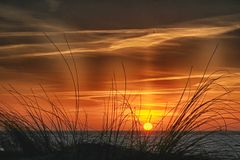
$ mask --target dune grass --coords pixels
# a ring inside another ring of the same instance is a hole
[[[201,144],[214,143],[207,137],[219,130],[226,131],[230,121],[233,123],[239,123],[239,110],[232,107],[232,104],[238,104],[227,96],[232,92],[220,83],[231,75],[220,71],[207,75],[207,71],[210,63],[218,47],[216,47],[197,86],[191,87],[191,79],[192,69],[191,69],[185,86],[177,104],[170,107],[166,106],[164,115],[159,120],[155,127],[155,131],[145,133],[142,129],[142,124],[137,113],[141,108],[141,104],[137,106],[131,104],[131,97],[127,92],[127,79],[125,67],[123,64],[124,80],[124,91],[118,90],[117,81],[113,75],[112,86],[108,99],[105,104],[105,109],[102,130],[92,137],[88,127],[88,120],[87,113],[80,107],[80,93],[78,69],[68,41],[65,34],[66,43],[69,49],[70,61],[60,50],[47,34],[44,35],[58,51],[67,67],[72,81],[75,94],[75,110],[74,115],[69,113],[66,108],[57,97],[47,92],[43,86],[40,86],[42,93],[36,93],[32,90],[32,95],[25,95],[20,92],[11,85],[4,87],[12,97],[16,99],[18,103],[24,109],[23,113],[12,109],[11,105],[2,103],[0,109],[0,126],[1,130],[0,139],[0,146],[2,150],[0,156],[9,157],[16,155],[22,157],[44,157],[41,159],[58,159],[62,158],[71,159],[145,159],[205,159],[210,159],[211,157],[195,151]],[[197,131],[206,126],[210,126],[209,131],[201,134]],[[211,92],[217,89],[223,91],[212,97]],[[225,147],[231,147],[227,143]],[[238,150],[234,152],[238,155]]]

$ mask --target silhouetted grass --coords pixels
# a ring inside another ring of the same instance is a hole
[[[0,157],[16,159],[24,158],[37,159],[84,159],[88,160],[95,159],[113,160],[132,159],[140,160],[169,159],[211,159],[210,155],[204,155],[196,152],[197,146],[213,142],[207,137],[219,129],[226,131],[230,120],[235,123],[239,122],[237,115],[240,111],[230,106],[237,103],[226,96],[232,92],[220,83],[222,79],[230,77],[227,73],[217,72],[207,75],[208,67],[216,51],[216,47],[198,84],[193,89],[190,83],[192,68],[189,74],[189,77],[177,104],[170,107],[166,106],[164,115],[159,120],[155,127],[156,131],[146,132],[142,131],[142,125],[137,112],[141,111],[141,103],[137,106],[131,104],[131,97],[128,93],[125,66],[122,65],[124,76],[124,91],[118,90],[116,78],[113,75],[112,86],[108,99],[105,104],[102,131],[93,137],[89,131],[87,123],[87,114],[81,107],[79,102],[80,95],[78,70],[66,36],[65,37],[71,59],[71,63],[46,33],[47,38],[60,54],[69,71],[73,83],[73,87],[75,95],[75,110],[74,115],[70,114],[57,97],[48,93],[43,86],[40,86],[43,93],[36,93],[32,90],[32,95],[24,95],[12,86],[4,87],[11,96],[15,98],[24,111],[15,110],[11,109],[11,105],[2,104],[0,110],[0,127],[2,131],[0,135],[0,145],[3,151],[0,152]],[[199,134],[198,130],[205,126],[211,126],[210,131]],[[223,92],[213,96],[210,92],[221,88]]]
[[[115,78],[113,78],[112,89],[111,94],[104,118],[104,128],[102,137],[107,137],[108,139],[103,142],[115,145],[125,146],[127,148],[132,148],[144,152],[150,152],[161,156],[166,155],[174,155],[183,156],[196,154],[196,150],[199,145],[214,143],[208,137],[220,130],[222,131],[227,131],[227,127],[230,125],[229,121],[236,124],[239,123],[239,109],[231,106],[232,105],[238,105],[238,102],[232,100],[227,96],[232,92],[220,83],[223,81],[234,76],[223,71],[217,71],[208,75],[206,74],[210,63],[216,51],[218,46],[216,46],[211,57],[208,62],[201,79],[196,87],[192,89],[190,84],[192,69],[191,70],[185,86],[177,104],[171,108],[166,106],[164,115],[163,115],[155,126],[156,132],[147,132],[142,131],[142,125],[136,112],[137,110],[141,110],[141,103],[138,108],[130,104],[130,98],[126,93],[127,83],[125,69],[123,65],[125,84],[125,90],[122,92],[118,91]],[[201,136],[198,131],[205,127],[210,132],[202,132]],[[117,137],[121,130],[127,131],[121,135],[122,139]],[[217,88],[220,94],[211,95],[211,92],[216,90]],[[124,128],[126,123],[131,124],[129,128]],[[216,142],[216,146],[221,140],[221,139]],[[231,147],[227,143],[225,147]],[[237,150],[235,154],[239,154]]]

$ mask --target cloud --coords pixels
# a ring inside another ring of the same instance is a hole
[[[238,13],[234,13],[236,14],[231,14],[216,16],[208,17],[197,19],[192,20],[183,22],[184,23],[180,23],[177,25],[190,26],[224,26],[239,25],[240,14]]]
[[[230,31],[235,30],[240,28],[240,25],[233,25],[235,26],[217,27],[206,27],[186,28],[175,28],[165,29],[167,30],[162,29],[158,30],[159,29],[152,30],[153,33],[146,34],[146,35],[134,38],[130,38],[113,42],[112,46],[111,44],[110,50],[116,50],[120,49],[136,47],[140,47],[142,48],[155,46],[170,40],[181,38],[193,37],[197,37],[200,38],[214,36],[225,33]]]
[[[82,30],[78,28],[71,30],[63,25],[59,25],[54,21],[50,23],[42,17],[39,17],[31,11],[25,10],[12,6],[0,5],[0,18],[5,19],[4,23],[13,27],[11,30],[0,32],[0,67],[8,71],[20,72],[21,71],[32,74],[31,76],[36,77],[58,77],[63,71],[58,71],[58,68],[54,66],[59,57],[59,53],[46,38],[43,31],[49,31],[47,33],[60,49],[65,56],[69,55],[69,50],[66,44],[63,33],[65,33],[70,44],[72,53],[76,55],[76,59],[81,69],[82,81],[81,83],[85,83],[82,89],[91,90],[95,88],[100,90],[107,85],[103,83],[110,79],[112,75],[106,74],[106,72],[111,73],[115,70],[119,71],[116,64],[124,61],[128,67],[132,76],[128,83],[139,83],[140,87],[143,84],[159,87],[166,87],[170,85],[179,87],[177,83],[173,85],[173,81],[180,81],[185,80],[186,76],[180,76],[178,74],[185,75],[192,63],[196,65],[202,60],[201,56],[206,50],[209,55],[216,44],[212,39],[217,39],[227,36],[229,32],[233,32],[240,29],[239,15],[221,16],[186,22],[177,25],[161,28],[126,29],[96,30]],[[171,73],[170,75],[163,77],[163,75],[159,76],[159,70]],[[24,31],[16,29],[22,27]],[[192,60],[198,59],[197,63]],[[26,30],[30,25],[31,29]],[[56,81],[61,81],[59,77]],[[54,6],[55,1],[51,2]],[[93,82],[95,79],[98,83]],[[201,50],[205,47],[207,49]]]
[[[163,46],[169,44],[166,42],[173,40],[181,38],[203,38],[215,36],[223,34],[240,28],[239,24],[234,26],[216,27],[177,28],[161,29],[154,29],[124,30],[121,33],[121,30],[107,31],[87,31],[65,32],[69,36],[70,45],[75,47],[72,47],[72,52],[78,54],[82,54],[89,53],[87,54],[98,53],[111,54],[115,53],[116,54],[121,50],[126,50],[132,48],[140,48],[145,49],[157,46]],[[13,50],[24,48],[27,52],[28,48],[30,51],[32,47],[39,47],[46,48],[46,51],[40,52],[36,52],[32,51],[31,54],[25,54],[9,55],[9,59],[15,57],[27,57],[50,56],[59,55],[58,51],[49,51],[49,49],[52,46],[45,37],[43,33],[37,33],[30,35],[34,37],[35,35],[38,40],[40,35],[43,43],[31,44],[17,44],[0,46],[0,50],[8,49],[15,49]],[[55,33],[49,33],[49,35],[60,35],[62,38],[53,41],[58,45],[63,48],[62,53],[65,54],[69,54],[69,50],[66,46],[66,42],[64,42],[63,33],[59,32]],[[73,33],[75,37],[77,35],[80,37],[85,36],[93,38],[83,41],[79,42],[79,41],[74,42]],[[5,35],[0,35],[2,37],[8,39],[8,37],[20,37],[19,33],[12,33],[8,36],[6,32]],[[27,32],[24,37],[29,35]],[[53,46],[50,50],[54,50]],[[8,58],[8,57],[0,57],[1,58]],[[111,34],[113,33],[119,33],[117,34]],[[124,33],[125,37],[123,35]]]
[[[55,23],[41,17],[36,17],[33,15],[37,15],[32,11],[28,10],[19,8],[15,6],[0,4],[0,19],[2,23],[0,25],[0,30],[1,28],[2,32],[11,31],[15,31],[13,32],[20,31],[24,31],[28,30],[35,31],[61,31],[65,30],[63,26],[60,26],[60,24],[53,24]]]

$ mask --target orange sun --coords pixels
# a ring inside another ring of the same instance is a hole
[[[145,131],[149,131],[153,129],[153,127],[152,123],[148,122],[147,122],[145,123],[144,123],[143,127]]]

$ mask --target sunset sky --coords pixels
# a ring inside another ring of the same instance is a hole
[[[56,48],[49,42],[44,33],[46,33],[61,50],[65,56],[69,58],[69,50],[64,37],[65,33],[78,67],[81,99],[80,104],[88,113],[90,118],[89,123],[93,129],[99,128],[104,106],[104,100],[108,97],[114,73],[121,92],[124,87],[124,72],[122,67],[123,63],[126,70],[128,95],[141,95],[143,110],[147,113],[151,110],[154,119],[160,117],[166,104],[174,106],[180,95],[186,82],[191,66],[193,66],[192,78],[194,87],[200,77],[215,47],[219,44],[217,51],[210,66],[208,74],[215,70],[225,70],[235,74],[234,78],[226,79],[223,84],[235,90],[231,95],[235,100],[240,98],[240,83],[239,79],[240,73],[240,0],[118,0],[44,0],[40,1],[26,0],[0,0],[0,84],[4,86],[10,84],[23,93],[28,94],[32,89],[41,95],[39,83],[43,85],[47,91],[56,94],[67,107],[69,112],[74,111],[73,105],[74,95],[73,88],[68,70]],[[14,107],[18,107],[16,102],[10,101],[11,97],[5,90],[1,89],[0,100],[9,103]],[[132,103],[136,106],[140,101],[135,99]],[[142,122],[146,116],[142,115]]]

